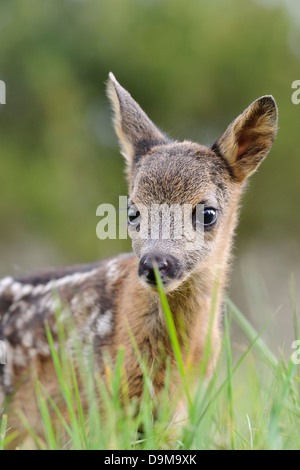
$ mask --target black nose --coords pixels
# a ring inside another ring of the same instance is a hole
[[[163,281],[167,277],[171,278],[178,277],[179,274],[181,274],[182,270],[178,269],[178,262],[176,262],[175,258],[171,256],[146,255],[141,258],[138,272],[139,276],[144,276],[149,284],[156,284],[155,275],[153,266],[154,262],[157,264],[160,275]]]

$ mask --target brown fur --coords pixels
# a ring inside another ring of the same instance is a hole
[[[42,430],[33,390],[32,371],[38,376],[53,397],[57,395],[57,385],[44,327],[46,320],[57,344],[57,333],[54,318],[53,288],[63,305],[70,308],[83,343],[93,344],[96,367],[99,372],[104,373],[102,352],[106,350],[114,361],[119,347],[124,347],[125,353],[124,363],[130,397],[141,397],[143,390],[143,378],[129,333],[131,331],[142,354],[146,353],[149,365],[158,364],[157,372],[153,378],[153,391],[159,391],[164,383],[165,366],[162,351],[175,363],[173,353],[158,293],[155,288],[149,286],[138,272],[140,260],[146,255],[171,255],[181,267],[180,275],[166,281],[166,293],[181,343],[183,355],[195,364],[201,361],[207,337],[214,287],[219,284],[211,338],[212,354],[209,366],[210,370],[217,360],[221,339],[220,319],[224,288],[226,287],[232,240],[237,221],[239,203],[245,180],[259,165],[270,149],[277,131],[277,111],[274,99],[268,96],[256,100],[231,124],[220,139],[210,148],[187,141],[181,143],[171,141],[154,125],[138,105],[110,73],[108,91],[115,113],[115,126],[127,164],[130,199],[141,211],[153,204],[190,204],[194,207],[200,203],[207,207],[216,207],[219,215],[216,224],[205,232],[204,245],[192,251],[187,250],[186,240],[159,240],[136,238],[132,241],[134,254],[121,256],[89,266],[77,266],[21,279],[6,278],[0,284],[0,338],[8,344],[8,364],[0,369],[0,400],[12,393],[9,416],[11,428],[23,430],[15,412],[20,408],[38,433]],[[188,350],[182,345],[188,343]],[[182,330],[186,334],[183,341]]]

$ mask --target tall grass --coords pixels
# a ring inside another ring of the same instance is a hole
[[[62,399],[65,406],[61,407],[57,398],[51,397],[41,383],[36,379],[36,395],[44,431],[43,437],[37,435],[24,416],[19,415],[37,449],[76,449],[80,450],[97,449],[143,450],[250,449],[300,449],[300,369],[291,359],[285,360],[281,357],[276,357],[261,338],[263,331],[269,327],[268,322],[260,332],[256,332],[236,306],[228,298],[224,321],[224,341],[219,361],[211,378],[205,380],[203,364],[191,369],[184,361],[172,314],[162,287],[162,283],[156,270],[158,288],[176,364],[179,380],[175,392],[171,386],[174,375],[170,359],[166,359],[166,379],[164,388],[158,396],[154,395],[152,388],[152,378],[155,371],[141,354],[130,331],[132,342],[144,377],[144,391],[141,403],[126,398],[127,387],[124,366],[124,351],[120,349],[114,365],[109,357],[105,358],[104,375],[95,374],[92,351],[84,347],[76,333],[70,317],[66,325],[57,314],[59,346],[55,345],[50,329],[46,326],[47,334]],[[230,333],[233,322],[245,336],[246,346],[236,359],[232,346]],[[4,415],[0,426],[0,450],[14,437],[7,427],[7,419]],[[178,403],[184,404],[185,413],[183,418],[177,415]],[[295,336],[298,332],[296,307],[293,303]],[[204,356],[208,359],[211,345],[208,340]]]

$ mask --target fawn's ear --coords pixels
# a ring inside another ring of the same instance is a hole
[[[255,171],[270,150],[277,133],[278,116],[276,102],[272,96],[263,96],[255,101],[240,115],[231,123],[223,135],[211,148],[221,155],[228,163],[235,177],[240,181],[242,181]]]
[[[112,73],[110,73],[107,88],[107,92],[112,104],[114,112],[114,121],[115,129],[119,139],[122,154],[126,159],[129,164],[131,164],[133,157],[137,155],[144,155],[152,146],[163,144],[169,141],[167,137],[155,126],[145,113],[126,90],[119,84]]]

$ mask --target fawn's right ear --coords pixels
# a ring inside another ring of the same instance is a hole
[[[256,169],[267,155],[270,150],[277,133],[278,116],[276,102],[272,96],[267,95],[260,98],[255,101],[240,115],[231,123],[223,135],[211,148],[225,159],[236,179],[241,182],[256,170]]]
[[[116,132],[120,141],[121,152],[126,159],[128,164],[131,165],[134,156],[146,154],[153,146],[164,144],[169,142],[168,138],[155,126],[145,113],[126,90],[119,84],[112,73],[110,73],[107,88],[107,92],[112,104],[114,112],[114,123]]]

